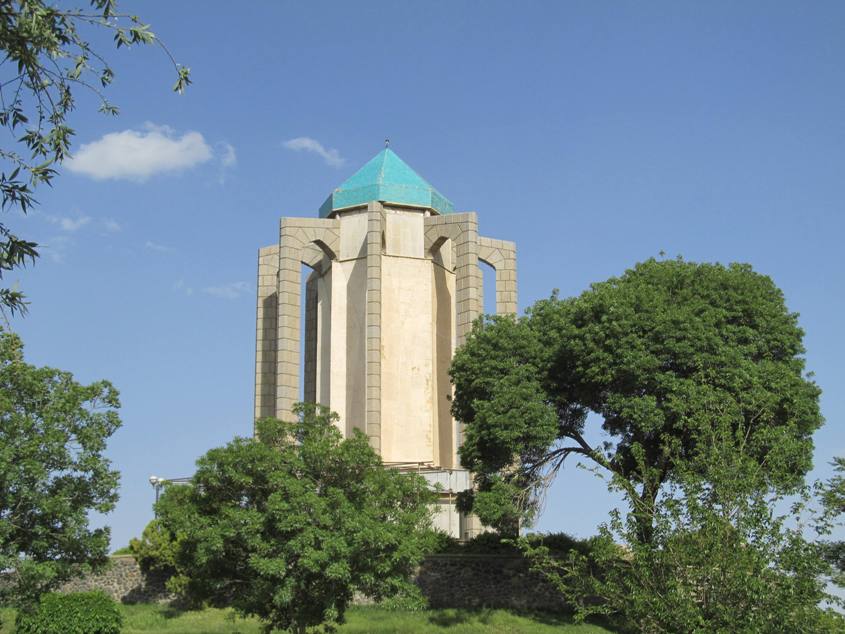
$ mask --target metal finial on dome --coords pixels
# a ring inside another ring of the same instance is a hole
[[[389,138],[385,138],[384,144],[385,148],[388,148],[390,144],[390,140]]]

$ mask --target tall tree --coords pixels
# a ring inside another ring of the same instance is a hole
[[[165,46],[139,17],[119,12],[116,0],[89,0],[90,8],[64,8],[42,0],[3,0],[0,6],[0,125],[7,130],[13,146],[0,147],[2,210],[18,209],[25,214],[35,203],[34,190],[38,184],[50,184],[57,173],[57,167],[69,153],[74,131],[68,124],[67,117],[76,105],[75,91],[79,89],[91,92],[99,100],[101,113],[116,115],[119,109],[107,100],[104,91],[114,78],[114,72],[106,60],[86,39],[84,33],[104,31],[112,35],[117,48],[134,44],[158,44],[170,59],[176,72],[175,91],[181,93],[190,82],[189,69],[176,63]],[[0,223],[0,279],[8,272],[35,260],[38,255],[37,243],[18,237],[6,224]],[[12,313],[25,310],[26,302],[23,293],[17,288],[0,288],[0,310],[6,309]]]
[[[612,512],[608,523],[601,526],[587,553],[570,552],[567,558],[553,558],[544,547],[520,540],[535,570],[546,576],[570,602],[579,618],[601,613],[622,631],[649,634],[661,632],[776,634],[787,632],[820,634],[845,631],[845,617],[829,607],[842,607],[842,600],[829,593],[828,585],[834,569],[825,559],[825,543],[807,539],[816,531],[816,538],[828,536],[834,525],[813,508],[813,490],[808,486],[790,500],[759,483],[760,461],[748,451],[746,428],[715,419],[710,430],[700,429],[698,452],[693,462],[678,461],[672,481],[655,501],[652,543],[641,542],[635,513]],[[609,485],[628,498],[630,491],[616,474]],[[631,509],[641,503],[638,497],[628,499]]]
[[[385,468],[362,432],[344,440],[334,423],[338,416],[319,406],[298,405],[299,421],[289,423],[268,419],[257,422],[257,438],[239,438],[200,457],[191,486],[168,486],[157,505],[158,525],[143,537],[156,543],[133,543],[133,550],[155,568],[154,557],[163,557],[158,566],[176,570],[169,586],[189,599],[226,603],[242,614],[259,616],[269,632],[274,628],[304,632],[306,627],[340,623],[355,590],[376,598],[392,595],[403,588],[431,539],[431,495],[422,477]]]
[[[829,521],[834,522],[845,516],[845,457],[835,457],[832,463],[836,474],[822,485],[821,499]],[[826,543],[826,555],[828,559],[838,570],[837,581],[840,586],[845,586],[845,541],[839,540]]]
[[[760,483],[784,492],[799,486],[812,463],[812,434],[822,423],[818,387],[804,372],[802,337],[797,315],[788,311],[782,294],[771,279],[742,264],[722,265],[651,259],[570,299],[551,298],[537,302],[523,319],[497,318],[476,325],[465,346],[456,353],[451,371],[455,389],[453,413],[465,426],[465,440],[460,452],[462,463],[476,474],[476,490],[463,496],[463,507],[473,507],[486,521],[513,526],[513,517],[532,518],[542,489],[572,454],[621,478],[641,502],[637,506],[642,540],[651,540],[652,508],[662,485],[671,480],[678,463],[688,463],[696,456],[700,433],[717,421],[747,430],[747,451],[761,463]],[[599,416],[606,439],[602,444],[590,444],[584,431],[590,412]]]
[[[22,342],[16,335],[0,332],[0,569],[9,574],[0,586],[0,601],[11,600],[19,604],[33,604],[41,594],[73,576],[103,565],[108,560],[109,528],[90,529],[88,511],[109,512],[116,504],[119,475],[103,455],[107,440],[120,425],[118,392],[107,380],[85,386],[76,382],[70,373],[47,367],[38,368],[24,362]]]

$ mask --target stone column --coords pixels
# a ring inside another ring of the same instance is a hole
[[[279,249],[277,245],[259,249],[258,262],[256,337],[256,357],[254,419],[275,416],[276,382],[277,310],[278,258]]]
[[[368,205],[367,250],[367,284],[366,347],[367,369],[366,431],[371,447],[380,454],[381,450],[381,268],[384,215],[382,203],[371,201]]]
[[[280,225],[278,307],[278,332],[276,394],[276,418],[292,420],[292,407],[299,399],[300,333],[300,318],[301,252],[305,242],[296,224],[296,219],[282,218]]]
[[[483,282],[482,274],[478,266],[478,244],[477,215],[473,212],[468,212],[446,216],[447,222],[458,224],[460,231],[454,240],[456,257],[456,337],[458,346],[463,344],[471,329],[472,323],[482,312],[481,297]]]

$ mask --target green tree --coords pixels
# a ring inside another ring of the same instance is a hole
[[[140,538],[131,538],[128,550],[133,556],[141,569],[145,574],[154,573],[169,577],[176,574],[176,564],[177,546],[170,533],[158,518],[151,521],[145,528]],[[176,498],[178,494],[173,494],[171,498]]]
[[[105,98],[104,90],[114,79],[114,72],[102,55],[93,48],[85,37],[100,31],[112,34],[116,47],[138,44],[158,44],[173,63],[177,77],[174,90],[181,93],[190,82],[189,69],[177,64],[167,49],[139,17],[122,13],[117,9],[117,0],[89,0],[90,8],[64,8],[42,0],[4,0],[0,5],[0,70],[0,125],[6,129],[16,146],[0,148],[3,170],[0,174],[0,190],[3,210],[18,209],[25,214],[35,203],[34,190],[38,184],[49,184],[57,173],[57,166],[68,156],[74,131],[68,124],[67,117],[76,105],[76,90],[81,89],[94,95],[99,102],[101,112],[116,115],[119,110]],[[0,279],[8,272],[35,260],[38,255],[36,243],[19,237],[0,222]],[[17,288],[0,288],[0,310],[21,311],[27,306],[23,294]]]
[[[828,521],[834,523],[845,514],[845,457],[836,457],[832,464],[836,474],[821,486],[821,499]],[[845,587],[845,541],[839,540],[827,543],[825,549],[827,559],[834,565],[838,572],[837,583]]]
[[[191,486],[168,486],[157,505],[158,521],[175,547],[175,574],[169,586],[190,600],[232,605],[241,615],[254,615],[264,620],[267,631],[277,628],[302,632],[307,627],[340,623],[355,591],[377,598],[391,596],[404,589],[415,566],[421,559],[433,534],[430,530],[432,495],[421,477],[384,468],[363,434],[358,431],[345,440],[334,423],[338,416],[319,406],[297,405],[298,421],[290,423],[267,419],[258,422],[256,438],[238,438],[221,448],[213,449],[199,459]]]
[[[673,481],[654,503],[652,541],[646,544],[640,540],[637,514],[614,511],[587,555],[573,550],[566,559],[554,558],[545,548],[520,540],[535,569],[546,576],[570,601],[580,619],[600,613],[621,630],[640,633],[687,632],[694,634],[760,634],[841,632],[845,626],[842,616],[819,605],[842,605],[840,600],[825,591],[833,570],[825,558],[824,544],[804,538],[815,525],[823,537],[832,527],[811,511],[812,488],[804,488],[786,516],[774,510],[787,506],[784,496],[760,484],[761,465],[748,446],[746,428],[716,422],[707,434],[701,429],[699,450],[693,464],[679,461]],[[609,487],[627,497],[632,509],[641,503],[619,475],[613,474]]]
[[[92,510],[104,513],[112,510],[116,502],[119,475],[103,455],[107,440],[120,425],[118,392],[108,381],[99,381],[86,386],[76,382],[70,373],[47,367],[38,368],[24,362],[22,341],[16,335],[0,332],[0,569],[8,574],[0,586],[0,602],[11,601],[24,606],[33,605],[41,594],[73,576],[101,566],[108,560],[109,528],[90,529],[88,514]]]
[[[455,355],[451,371],[455,389],[453,415],[465,425],[465,440],[460,452],[462,464],[475,473],[476,490],[462,497],[463,508],[473,507],[486,522],[513,528],[513,518],[532,519],[541,491],[569,457],[575,455],[619,477],[640,501],[635,507],[642,541],[651,540],[652,508],[662,486],[671,480],[678,467],[689,464],[696,455],[700,432],[717,421],[747,430],[746,451],[763,466],[760,482],[785,493],[800,486],[812,463],[812,434],[822,423],[818,402],[820,390],[804,373],[802,332],[774,282],[745,265],[698,264],[681,260],[658,261],[651,259],[568,300],[556,296],[537,302],[523,319],[497,317],[476,325],[466,344]],[[607,441],[590,445],[584,433],[589,412],[599,415]]]

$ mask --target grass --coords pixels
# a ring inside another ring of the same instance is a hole
[[[483,634],[610,634],[610,631],[595,625],[574,625],[568,619],[545,615],[525,616],[502,610],[432,610],[417,612],[392,611],[374,607],[354,607],[347,614],[347,623],[338,629],[340,634]],[[261,630],[258,620],[236,618],[231,610],[206,609],[201,611],[180,611],[158,605],[127,605],[122,607],[125,619],[122,634],[259,634]],[[0,634],[13,634],[14,610],[0,609]]]

